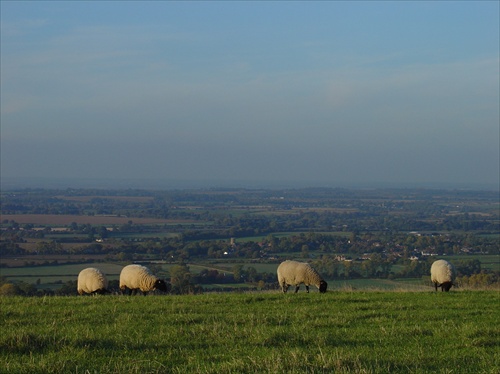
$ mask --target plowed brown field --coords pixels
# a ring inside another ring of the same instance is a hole
[[[178,224],[195,222],[196,221],[184,220],[176,220],[147,218],[139,218],[119,216],[87,216],[79,215],[31,214],[6,214],[0,216],[1,223],[5,220],[16,222],[20,224],[59,225],[69,225],[74,222],[78,224],[104,225],[115,224],[125,224],[131,221],[135,224]]]

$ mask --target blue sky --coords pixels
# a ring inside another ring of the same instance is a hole
[[[155,180],[191,182],[208,186],[244,186],[271,185],[296,186],[393,185],[499,186],[499,1],[386,2],[156,2],[37,2],[1,1],[1,179],[18,178],[136,180],[139,187]]]

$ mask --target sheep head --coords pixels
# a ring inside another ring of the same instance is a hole
[[[168,288],[166,282],[163,280],[159,279],[155,282],[154,287],[154,289],[157,289],[161,291],[166,292],[168,291]]]
[[[322,280],[320,281],[319,292],[321,293],[325,293],[327,290],[327,286],[328,286],[326,281]]]

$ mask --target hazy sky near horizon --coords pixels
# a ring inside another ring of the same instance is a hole
[[[297,182],[313,186],[380,183],[397,184],[498,184],[500,171],[499,95],[499,1],[353,2],[170,2],[1,1],[1,178],[55,178],[204,180],[223,185],[231,181],[284,183]]]

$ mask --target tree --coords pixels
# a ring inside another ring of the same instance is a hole
[[[18,290],[16,286],[14,284],[10,283],[5,283],[1,286],[0,287],[0,296],[13,296],[17,294],[18,294]]]
[[[345,261],[343,262],[344,270],[344,278],[348,279],[351,274],[352,266],[352,262],[350,261]]]
[[[455,265],[459,275],[467,275],[469,276],[473,274],[477,274],[481,272],[481,263],[478,259],[475,259],[471,260],[462,260],[458,261]]]
[[[243,267],[243,265],[234,265],[232,269],[233,273],[233,277],[235,281],[235,282],[239,282],[242,275]]]
[[[309,256],[309,246],[306,244],[305,244],[301,246],[301,257],[304,258],[308,258]]]
[[[182,294],[189,293],[191,284],[191,275],[189,267],[185,264],[181,264],[179,265],[173,266],[170,270],[171,283],[172,287],[172,293],[178,294]]]
[[[109,233],[106,227],[104,226],[100,226],[97,231],[97,234],[103,239],[107,238]]]
[[[257,279],[257,270],[253,267],[248,267],[247,271],[246,272],[246,281],[251,282],[255,282]]]
[[[375,275],[376,269],[378,265],[375,262],[375,261],[370,260],[366,260],[362,262],[361,267],[364,277],[371,277]]]
[[[77,281],[75,280],[73,281],[69,281],[64,284],[60,289],[56,290],[56,294],[59,295],[75,295],[77,292]]]
[[[32,296],[36,295],[37,291],[37,289],[35,285],[27,283],[22,281],[17,284],[18,292],[18,294],[25,296]]]

